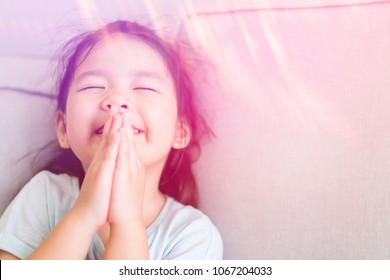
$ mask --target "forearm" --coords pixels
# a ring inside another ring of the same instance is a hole
[[[138,223],[138,225],[132,224],[133,225],[117,226],[110,226],[110,237],[105,249],[104,259],[108,259],[127,260],[131,259],[136,260],[149,259],[149,255],[148,242],[147,235],[145,227],[143,223]]]
[[[27,259],[43,259],[68,260],[85,259],[94,234],[94,231],[87,227],[86,223],[81,219],[77,212],[71,211],[64,218],[53,230],[41,244]]]

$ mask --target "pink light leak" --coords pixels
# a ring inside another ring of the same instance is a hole
[[[86,19],[89,28],[92,29],[98,28],[100,26],[104,24],[104,18],[102,13],[99,9],[95,2],[86,0],[77,0],[76,3],[78,11],[82,18]]]
[[[355,53],[358,58],[361,51],[373,42],[361,42],[349,43],[359,32],[349,26],[350,37],[346,39],[344,33],[337,32],[337,24],[318,24],[318,16],[316,11],[301,11],[301,16],[298,21],[287,12],[282,16],[286,19],[282,21],[271,11],[209,15],[192,16],[184,26],[185,32],[192,43],[204,49],[217,68],[222,92],[224,92],[226,98],[233,93],[237,104],[251,110],[262,122],[271,122],[275,125],[298,126],[302,129],[318,131],[327,131],[343,141],[347,141],[350,145],[355,145],[357,141],[354,120],[350,118],[342,103],[340,104],[336,92],[350,91],[355,70],[363,67],[364,61],[353,59]]]
[[[370,5],[358,4],[335,6],[283,8],[205,13],[189,18],[183,26],[183,32],[195,46],[204,49],[217,70],[211,89],[203,93],[202,98],[214,120],[213,126],[219,139],[205,151],[206,158],[201,164],[204,199],[210,210],[217,212],[224,228],[227,244],[235,244],[237,234],[248,237],[255,231],[256,236],[250,246],[254,255],[272,258],[293,258],[304,255],[308,258],[365,258],[369,255],[376,255],[387,241],[384,227],[389,207],[389,129],[390,125],[389,110],[390,69],[389,2]],[[238,242],[231,252],[242,253],[242,243]],[[385,249],[382,254],[385,259],[388,253]],[[237,226],[232,229],[232,219]]]

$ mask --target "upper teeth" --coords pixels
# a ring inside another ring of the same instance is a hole
[[[137,134],[141,133],[141,130],[134,128],[133,129],[133,134]],[[96,131],[97,134],[103,134],[103,128],[98,128]]]

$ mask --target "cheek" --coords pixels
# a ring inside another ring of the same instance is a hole
[[[159,129],[159,130],[163,130],[167,132],[173,132],[173,131],[176,127],[176,126],[178,115],[177,109],[176,105],[174,105],[167,103],[169,104],[163,104],[166,106],[161,106],[153,110],[150,116],[153,118],[153,122],[156,124]]]
[[[73,141],[71,140],[74,139],[78,140],[79,138],[86,137],[86,135],[89,131],[90,127],[89,123],[88,123],[91,118],[91,114],[88,110],[87,108],[83,108],[82,106],[69,106],[67,110],[66,117],[66,128],[69,141]]]
[[[172,145],[175,138],[176,133],[177,113],[176,107],[170,106],[158,106],[160,107],[150,108],[147,112],[143,110],[143,118],[145,123],[147,127],[147,139],[149,143],[157,144],[163,150],[169,149]]]
[[[93,105],[94,107],[92,100],[90,100],[82,96],[74,95],[70,94],[68,98],[67,105],[67,115],[70,121],[74,121],[77,125],[78,122],[83,122],[88,119],[88,116],[92,114],[91,110],[94,110]]]

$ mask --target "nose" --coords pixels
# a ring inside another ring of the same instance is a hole
[[[105,111],[111,112],[121,109],[119,108],[123,108],[127,110],[133,107],[132,103],[133,103],[130,99],[120,94],[114,94],[109,96],[105,99],[103,101],[101,104],[101,109]]]
[[[107,110],[111,110],[115,107],[127,109],[130,107],[126,104],[123,104],[119,106],[110,104],[106,104],[105,107]]]

